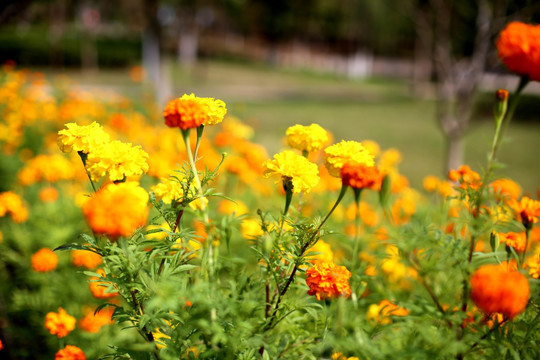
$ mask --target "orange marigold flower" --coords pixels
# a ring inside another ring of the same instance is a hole
[[[110,184],[101,189],[85,203],[82,210],[89,224],[94,232],[98,234],[106,234],[115,239],[120,236],[128,237],[134,233],[136,229],[144,225],[148,216],[148,211],[147,204],[149,197],[146,191],[136,183],[132,182],[126,182],[128,183]]]
[[[502,30],[496,43],[498,55],[501,60],[510,71],[523,76],[528,76],[530,80],[540,81],[540,25],[531,25],[520,22],[511,22]]]
[[[380,182],[381,177],[379,172],[375,166],[369,166],[362,164],[351,162],[347,162],[341,169],[341,177],[343,185],[351,187],[355,189],[372,188]]]
[[[440,182],[440,181],[437,177],[432,175],[427,175],[423,180],[423,186],[425,191],[428,192],[433,192],[437,190],[439,186]]]
[[[496,194],[503,198],[517,199],[520,195],[522,190],[519,184],[510,179],[497,179],[490,184],[490,186]]]
[[[386,299],[377,304],[372,304],[368,309],[367,315],[367,319],[380,324],[388,324],[392,322],[390,316],[406,316],[410,313],[408,310],[393,303]]]
[[[318,261],[306,271],[306,283],[309,287],[308,294],[316,296],[317,300],[339,297],[340,296],[350,296],[351,290],[349,283],[349,278],[353,274],[343,266],[336,266],[333,262],[320,260]]]
[[[88,307],[84,307],[83,310],[84,317],[79,321],[79,327],[83,330],[91,333],[95,333],[99,332],[102,327],[109,324],[113,324],[113,320],[111,319],[114,309],[110,307],[106,308],[108,309],[103,308],[95,314],[95,309]]]
[[[102,257],[98,254],[92,251],[86,250],[73,250],[71,253],[73,265],[79,267],[83,267],[90,270],[94,269],[98,266],[103,263]]]
[[[519,202],[514,199],[509,202],[509,206],[517,212],[520,217],[522,222],[526,228],[531,227],[534,223],[538,222],[538,218],[540,215],[540,201],[534,200],[528,197],[524,196]]]
[[[43,248],[38,251],[32,255],[31,260],[32,267],[35,271],[40,272],[49,272],[56,269],[58,262],[58,258],[55,252],[48,248]]]
[[[57,352],[55,356],[55,360],[86,360],[86,357],[83,351],[79,348],[75,346],[71,345],[67,345],[62,349]]]
[[[0,350],[3,350],[4,348],[2,341],[0,339]]]
[[[506,233],[498,233],[500,241],[506,243],[506,245],[511,246],[518,252],[521,252],[525,250],[526,242],[526,233],[524,232],[517,233],[515,232],[510,232]]]
[[[38,195],[39,199],[43,202],[53,202],[57,200],[59,195],[57,190],[54,187],[50,186],[44,188],[40,190]]]
[[[472,276],[471,281],[471,298],[478,307],[487,314],[500,313],[511,319],[525,310],[528,302],[530,291],[528,280],[524,275],[506,265],[500,265],[486,265],[477,269]]]
[[[119,294],[116,292],[108,292],[108,283],[104,281],[99,281],[99,279],[106,276],[104,269],[99,269],[95,272],[100,276],[100,278],[96,277],[90,277],[89,287],[91,291],[93,296],[98,299],[105,299],[117,296]]]
[[[9,214],[13,220],[17,223],[23,222],[28,219],[28,211],[23,203],[21,197],[12,191],[9,191],[0,193],[0,218],[8,214]]]
[[[193,94],[188,95],[186,94],[179,98],[171,100],[166,106],[163,112],[165,120],[165,124],[170,127],[178,127],[184,130],[192,128],[196,128],[202,125],[214,125],[222,121],[226,113],[226,108],[225,104],[222,100],[211,98],[203,98],[197,97]]]
[[[481,178],[479,174],[471,169],[468,165],[462,165],[456,170],[450,170],[448,176],[449,180],[459,182],[460,184],[460,188],[465,189],[469,188],[474,189],[479,189],[482,184]]]
[[[68,334],[75,329],[76,319],[72,316],[67,313],[61,306],[58,310],[58,313],[50,312],[46,315],[45,324],[45,328],[53,335],[55,335],[59,338],[65,337]]]

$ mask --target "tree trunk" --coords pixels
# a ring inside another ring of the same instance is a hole
[[[463,165],[464,157],[464,138],[462,134],[461,135],[447,137],[447,147],[446,151],[447,157],[446,170],[448,171],[452,169],[456,169]]]

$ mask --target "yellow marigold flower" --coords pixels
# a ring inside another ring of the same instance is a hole
[[[72,316],[67,313],[61,306],[58,310],[58,313],[50,312],[46,315],[45,322],[45,328],[53,335],[55,335],[59,338],[65,337],[68,334],[75,329],[76,319]]]
[[[372,140],[364,140],[363,139],[362,144],[367,151],[374,157],[377,157],[381,151],[378,143]]]
[[[98,254],[92,251],[86,250],[71,250],[72,261],[73,265],[79,267],[83,267],[90,270],[94,269],[98,266],[103,263],[102,257]]]
[[[311,263],[316,263],[317,261],[334,262],[334,254],[330,245],[322,240],[320,238],[307,252],[307,256],[309,256]]]
[[[101,278],[95,277],[90,277],[89,287],[92,294],[95,298],[100,299],[105,299],[117,296],[119,294],[115,291],[111,291],[113,292],[108,291],[108,285],[110,284],[104,281],[99,281],[99,279],[106,276],[104,269],[97,269],[96,272]]]
[[[527,260],[526,265],[528,267],[530,276],[535,279],[539,279],[540,277],[540,256],[539,254],[535,254],[535,255],[531,257]]]
[[[306,271],[306,283],[310,289],[308,292],[309,295],[315,295],[318,300],[343,296],[350,297],[351,291],[349,283],[349,278],[353,274],[343,266],[337,266],[332,262],[322,261],[318,261]]]
[[[296,125],[289,127],[286,131],[286,136],[287,144],[294,149],[304,152],[312,152],[320,150],[329,140],[327,131],[317,124],[312,124],[308,126]]]
[[[91,176],[92,180],[96,182],[108,172],[110,181],[121,181],[127,177],[136,176],[140,175],[148,171],[148,154],[139,146],[134,146],[130,143],[125,143],[118,141],[114,141],[95,148],[88,156],[86,163],[87,169]]]
[[[212,98],[205,98],[197,97],[193,94],[188,95],[186,94],[181,97],[170,101],[166,106],[163,112],[165,120],[165,124],[170,127],[178,127],[184,130],[192,128],[196,128],[202,125],[206,126],[218,124],[222,121],[227,111],[225,103],[221,100]]]
[[[248,239],[263,235],[264,233],[258,220],[247,218],[249,219],[246,219],[242,220],[241,227],[241,232],[243,237],[247,239]]]
[[[22,199],[18,195],[11,191],[9,191],[0,193],[0,217],[6,216],[8,213],[16,223],[20,223],[26,221],[28,218],[28,211],[24,205]]]
[[[79,320],[79,327],[83,330],[87,332],[94,333],[98,333],[103,326],[108,325],[113,323],[112,316],[114,310],[112,307],[102,308],[99,312],[95,313],[95,308],[84,306],[83,311],[84,317]]]
[[[423,180],[423,186],[425,191],[428,192],[433,192],[437,190],[439,186],[440,182],[440,181],[437,177],[432,175],[427,175]]]
[[[246,205],[242,202],[238,200],[233,201],[225,199],[219,203],[218,207],[218,211],[223,214],[229,215],[233,214],[236,216],[247,214],[249,210]]]
[[[18,174],[18,180],[21,185],[30,185],[39,181],[55,182],[61,180],[71,180],[75,175],[75,171],[71,162],[61,155],[57,154],[58,155],[39,155],[29,161],[26,166],[21,169]]]
[[[32,255],[31,260],[32,268],[37,272],[49,272],[56,269],[58,262],[58,258],[55,252],[48,248],[43,248],[38,251]]]
[[[368,309],[367,315],[367,319],[373,322],[380,324],[387,324],[392,323],[391,316],[407,316],[409,313],[409,311],[387,300],[383,300],[378,304],[372,304]]]
[[[184,196],[183,189],[181,183],[177,180],[173,178],[161,178],[159,183],[151,187],[150,191],[154,192],[157,200],[161,200],[166,204],[170,204],[176,201],[182,201]]]
[[[279,175],[282,179],[290,180],[293,186],[292,193],[309,192],[319,182],[318,169],[316,165],[308,160],[304,157],[292,151],[284,151],[275,155],[273,160],[268,160],[263,164],[266,168],[264,175],[267,177],[274,175]]]
[[[82,210],[89,224],[94,232],[98,234],[106,234],[112,237],[113,240],[120,236],[128,237],[134,233],[136,229],[144,225],[148,216],[148,211],[147,204],[149,197],[146,191],[134,182],[126,182],[128,183],[110,184],[101,189],[90,198],[84,205]]]
[[[75,346],[71,345],[66,345],[64,348],[59,350],[55,355],[55,360],[86,360],[86,357],[83,351],[79,348]]]
[[[324,163],[330,174],[335,177],[340,177],[340,171],[344,164],[349,162],[353,162],[367,166],[374,166],[373,156],[365,149],[361,143],[354,141],[348,141],[342,140],[340,143],[330,146],[325,149]]]
[[[379,168],[382,170],[387,171],[396,168],[398,164],[402,161],[402,156],[399,150],[392,148],[387,150],[382,153],[381,158],[379,162]]]
[[[75,123],[71,123],[65,124],[67,129],[59,130],[57,142],[61,151],[66,153],[71,151],[82,152],[87,154],[92,152],[96,147],[101,145],[110,141],[109,135],[104,131],[100,124],[93,122],[91,125],[81,126]]]

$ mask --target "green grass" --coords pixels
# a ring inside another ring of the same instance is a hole
[[[419,187],[424,176],[431,174],[444,176],[445,141],[435,119],[435,105],[433,100],[422,100],[411,97],[409,85],[405,82],[376,79],[364,80],[350,80],[332,75],[316,74],[305,71],[282,70],[255,64],[211,61],[203,61],[188,71],[177,66],[167,65],[174,96],[192,92],[198,95],[220,98],[226,102],[230,113],[238,116],[246,121],[256,129],[256,140],[266,146],[270,155],[283,148],[283,137],[287,127],[297,124],[317,123],[331,131],[336,141],[343,139],[360,141],[370,139],[378,142],[383,149],[396,148],[404,155],[400,169],[410,180],[413,186]],[[540,122],[515,122],[508,127],[506,143],[501,147],[499,160],[507,166],[498,172],[519,182],[528,193],[535,195],[540,182],[540,169],[537,158],[540,148]],[[466,151],[465,160],[475,171],[484,168],[494,126],[488,118],[473,122],[466,138]],[[80,76],[75,73],[68,74],[84,84],[109,86],[129,96],[139,96],[149,88],[130,85],[127,72],[109,70],[93,76]]]

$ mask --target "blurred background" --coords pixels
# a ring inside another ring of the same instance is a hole
[[[283,147],[282,138],[287,127],[298,124],[318,123],[332,132],[335,140],[375,140],[383,149],[396,148],[402,153],[401,170],[417,188],[426,174],[443,175],[449,169],[467,163],[476,170],[482,170],[493,133],[492,112],[495,89],[516,89],[518,77],[508,73],[497,58],[495,43],[498,33],[509,22],[515,20],[536,23],[540,21],[540,2],[533,0],[296,0],[196,0],[182,1],[120,0],[116,1],[22,0],[4,0],[0,9],[0,61],[43,73],[50,79],[67,76],[77,86],[90,91],[113,90],[135,100],[153,98],[161,106],[170,99],[186,93],[219,98],[227,103],[230,112],[255,128],[257,140],[266,146],[270,155]],[[533,82],[527,87],[499,157],[506,167],[501,173],[517,180],[528,194],[536,195],[540,179],[537,155],[540,149],[540,85]]]

